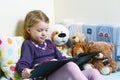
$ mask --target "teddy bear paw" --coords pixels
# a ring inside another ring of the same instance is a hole
[[[94,68],[90,65],[92,64],[86,64],[84,66],[83,64],[83,68],[86,70],[87,69],[91,69]]]
[[[103,70],[99,71],[104,75],[109,75],[111,71],[109,67],[105,67],[101,69]]]

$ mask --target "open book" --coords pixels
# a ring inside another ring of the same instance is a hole
[[[55,71],[61,67],[68,62],[72,61],[76,63],[78,66],[82,65],[92,58],[93,57],[99,53],[100,52],[92,52],[90,53],[81,53],[75,58],[70,58],[56,61],[53,61],[45,62],[41,64],[37,65],[31,73],[31,74],[30,78],[34,78],[42,76],[44,77],[47,76]]]

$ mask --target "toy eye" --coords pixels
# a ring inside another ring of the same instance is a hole
[[[105,37],[109,37],[109,34],[107,33],[105,33]]]
[[[58,34],[58,31],[53,32],[56,34]]]
[[[75,39],[75,36],[73,36],[72,39]]]
[[[99,36],[102,37],[103,35],[102,31],[101,33],[100,31]]]

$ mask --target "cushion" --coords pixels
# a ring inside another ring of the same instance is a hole
[[[22,38],[24,37],[19,36],[17,37],[13,36],[15,37],[5,36],[0,36],[0,59],[1,63],[0,61],[1,65],[1,68],[5,75],[9,80],[17,80],[15,79],[20,80],[20,77],[15,71],[16,64],[20,56],[21,50],[21,46],[24,39]]]

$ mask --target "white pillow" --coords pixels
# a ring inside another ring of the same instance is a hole
[[[13,36],[15,37],[5,36],[0,36],[0,54],[1,68],[5,75],[8,79],[9,80],[20,80],[20,77],[15,71],[16,64],[20,56],[21,50],[21,46],[24,39],[22,38],[24,37],[19,36],[21,37],[17,37]]]

